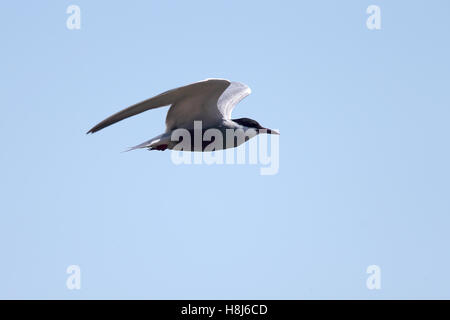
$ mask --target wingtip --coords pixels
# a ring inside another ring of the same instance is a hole
[[[92,128],[88,131],[87,130],[86,134],[92,134],[96,132],[97,131],[99,131],[94,128],[96,127]]]

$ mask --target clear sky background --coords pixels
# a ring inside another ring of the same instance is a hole
[[[79,0],[73,1],[7,1],[0,4],[1,177],[0,192],[0,298],[137,298],[160,299],[171,298],[302,299],[325,298],[450,298],[450,157],[449,144],[450,4],[448,0],[418,1],[355,0],[351,1],[96,1]],[[173,165],[170,152],[121,151],[163,132],[166,108],[150,111],[89,136],[84,133],[101,119],[127,106],[171,88],[214,76],[247,83],[254,91],[234,110],[233,117],[252,117],[267,127],[280,129],[280,172],[275,176],[261,176],[257,165]],[[371,31],[366,28],[366,8],[372,4],[381,6],[382,30]],[[73,3],[81,7],[81,30],[66,29],[66,8]],[[366,267],[375,264],[381,267],[381,290],[366,289]],[[66,289],[66,268],[70,265],[81,266],[81,290]]]

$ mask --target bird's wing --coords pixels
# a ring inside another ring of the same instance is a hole
[[[166,118],[166,130],[169,131],[178,128],[192,128],[194,120],[201,120],[204,127],[215,124],[222,119],[229,119],[231,115],[231,111],[237,103],[250,93],[250,89],[247,86],[237,82],[233,82],[223,79],[208,79],[170,90],[151,98],[131,106],[109,117],[98,124],[88,131],[88,133],[93,133],[124,119],[148,110],[164,106],[171,105]]]
[[[209,97],[215,93],[224,91],[230,83],[229,81],[220,79],[206,79],[206,80],[194,83],[167,91],[156,96],[133,105],[112,115],[99,123],[87,132],[90,133],[94,133],[117,122],[148,110],[165,106],[170,105],[180,104],[184,101],[192,101],[205,102],[203,100],[208,100]],[[195,114],[195,110],[190,110],[194,112]]]
[[[194,121],[202,121],[202,126],[205,127],[217,124],[223,117],[223,116],[217,106],[217,101],[222,94],[229,86],[231,82],[224,79],[207,79],[207,80],[199,82],[193,84],[182,98],[173,103],[168,112],[166,118],[166,132],[179,128],[192,129]]]
[[[176,103],[169,109],[166,119],[166,132],[179,128],[193,129],[193,122],[201,120],[203,128],[213,126],[225,119],[230,119],[233,108],[244,98],[251,93],[250,88],[244,84],[237,82],[230,82],[226,80],[212,79],[209,88],[201,87],[199,91],[195,92]]]
[[[237,104],[243,99],[251,93],[251,89],[246,85],[242,83],[236,82],[231,82],[230,84],[222,94],[218,100],[217,107],[225,119],[231,119],[231,115],[232,111]]]

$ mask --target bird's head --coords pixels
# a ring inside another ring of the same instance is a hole
[[[279,135],[279,132],[275,130],[263,127],[255,120],[248,118],[241,118],[237,119],[233,119],[231,120],[240,125],[248,128],[255,129],[258,134],[262,133]]]

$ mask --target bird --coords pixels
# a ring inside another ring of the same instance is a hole
[[[243,83],[215,78],[210,78],[173,89],[167,91],[122,110],[105,119],[90,129],[86,134],[92,134],[122,120],[149,110],[166,106],[170,106],[165,120],[166,126],[165,132],[153,138],[127,150],[144,149],[161,151],[168,150],[200,151],[201,152],[234,148],[261,133],[279,135],[278,131],[261,126],[256,120],[245,118],[231,119],[232,109],[243,99],[251,93],[251,89]],[[210,129],[215,130],[210,139],[202,139],[201,144],[193,143],[195,139],[187,139],[179,134],[174,134],[182,130],[194,136],[196,133],[204,134]],[[235,133],[238,131],[244,132],[244,138]],[[207,148],[214,142],[214,148]],[[196,123],[202,124],[200,129]],[[234,135],[227,135],[231,131]],[[185,145],[179,145],[184,141]]]

